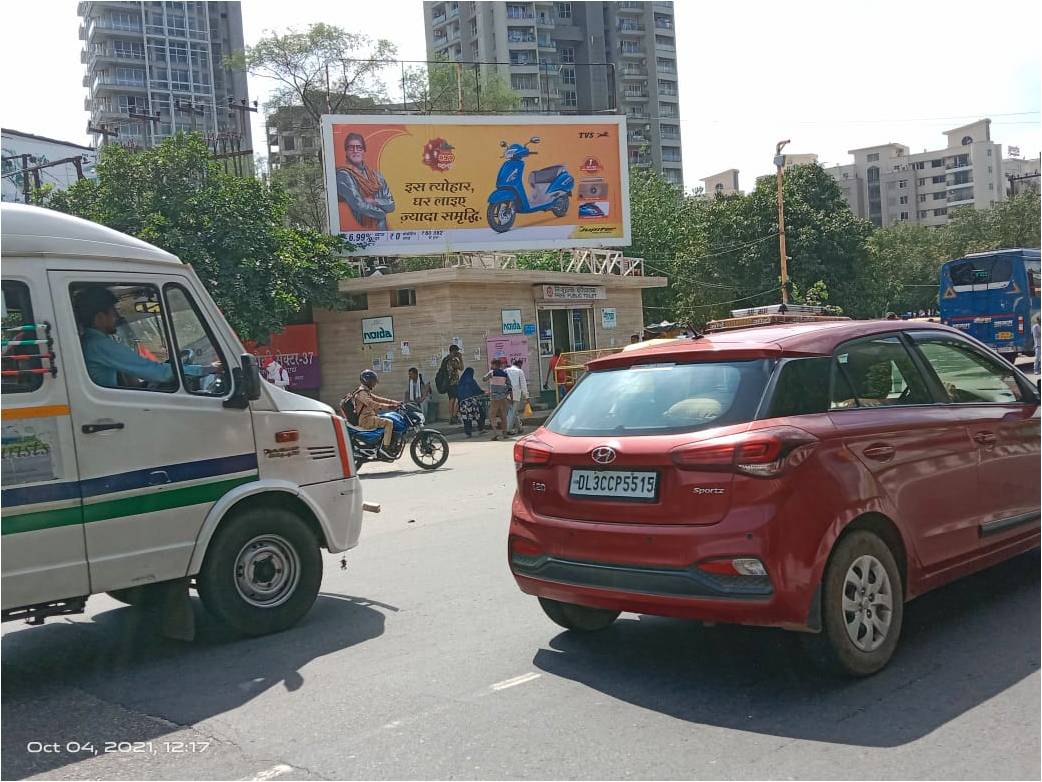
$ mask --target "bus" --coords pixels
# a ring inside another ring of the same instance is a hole
[[[1031,325],[1040,308],[1040,249],[1003,249],[973,254],[947,262],[941,267],[939,290],[940,314],[943,323],[965,332],[989,346],[1012,362],[1018,354],[1033,354],[1034,348]]]

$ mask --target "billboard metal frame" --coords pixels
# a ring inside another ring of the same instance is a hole
[[[338,236],[339,212],[336,181],[336,164],[333,146],[333,125],[386,125],[390,124],[413,125],[461,124],[474,125],[551,125],[614,124],[618,126],[619,173],[623,231],[623,237],[557,240],[501,238],[482,245],[453,246],[448,239],[443,247],[422,249],[410,244],[381,246],[378,252],[367,252],[363,247],[350,255],[359,256],[425,256],[459,252],[533,251],[584,248],[626,247],[632,244],[629,186],[629,166],[626,131],[626,116],[621,114],[599,115],[542,115],[520,114],[484,115],[436,114],[426,115],[362,114],[336,115],[326,114],[321,116],[321,134],[329,232]]]

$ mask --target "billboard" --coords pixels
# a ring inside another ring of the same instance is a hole
[[[271,335],[267,343],[259,344],[249,341],[245,342],[246,349],[258,357],[262,376],[269,375],[269,379],[276,379],[268,369],[274,360],[287,372],[290,390],[309,389],[316,390],[320,388],[320,368],[318,355],[317,326],[313,324],[287,325],[281,333]]]
[[[420,116],[326,115],[322,117],[326,188],[331,230],[356,245],[358,255],[435,254],[458,251],[527,250],[630,245],[630,224],[624,116]]]

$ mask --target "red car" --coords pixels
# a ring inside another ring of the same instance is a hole
[[[1029,379],[977,341],[939,324],[880,321],[832,321],[736,330],[617,354],[597,360],[544,426],[515,444],[516,486],[507,551],[511,570],[522,591],[537,596],[550,619],[570,630],[593,631],[608,627],[622,611],[730,623],[775,626],[804,632],[809,651],[820,663],[851,675],[869,675],[886,665],[900,638],[904,602],[943,584],[1040,545],[1040,412],[1038,391]]]

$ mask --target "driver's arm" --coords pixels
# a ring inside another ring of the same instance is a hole
[[[160,383],[170,383],[174,381],[174,370],[168,362],[156,362],[143,357],[126,345],[111,339],[95,339],[86,344],[84,349],[86,361],[107,365],[118,372],[143,380]]]

